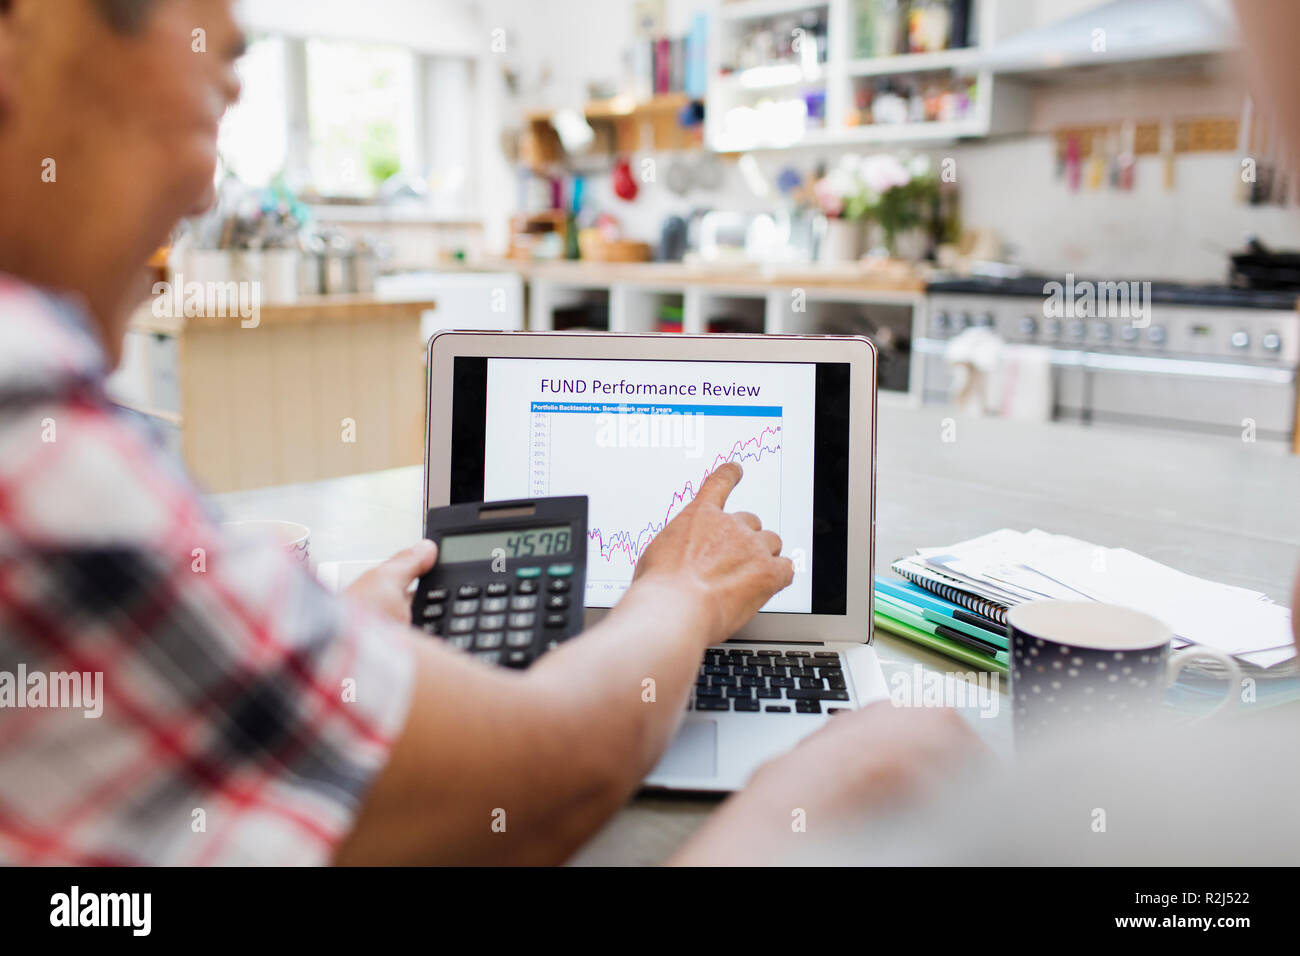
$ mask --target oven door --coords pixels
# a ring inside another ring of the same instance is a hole
[[[1058,374],[1071,380],[1072,388],[1057,391],[1062,417],[1078,417],[1098,423],[1106,421],[1239,435],[1252,426],[1258,439],[1289,440],[1295,427],[1296,371],[1272,365],[1083,352],[1071,368],[1058,368]]]

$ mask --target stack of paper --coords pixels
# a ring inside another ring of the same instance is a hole
[[[1167,623],[1177,635],[1176,645],[1198,644],[1219,649],[1251,667],[1266,670],[1295,659],[1290,610],[1271,601],[1264,594],[1191,576],[1124,549],[1102,547],[1077,539],[1036,530],[1025,532],[1004,529],[948,547],[918,549],[917,555],[898,561],[892,569],[916,583],[1005,623],[1005,609],[1027,601],[1046,599],[1092,600],[1128,606],[1145,612]]]

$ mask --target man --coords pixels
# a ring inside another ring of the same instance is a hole
[[[625,801],[667,746],[678,724],[704,648],[731,635],[793,576],[779,539],[751,516],[722,510],[742,470],[725,464],[647,550],[625,598],[595,629],[544,657],[526,673],[485,668],[408,629],[406,588],[436,560],[429,541],[401,553],[336,601],[276,549],[245,548],[228,541],[194,488],[104,396],[104,377],[119,359],[128,313],[148,290],[143,265],[180,219],[203,210],[212,198],[218,122],[240,91],[234,65],[245,44],[228,0],[0,0],[0,673],[102,674],[102,716],[58,708],[0,709],[0,863],[550,863],[564,860]],[[814,765],[851,774],[872,741],[870,712],[839,719],[837,742],[814,752]],[[640,699],[646,676],[657,681],[658,703]],[[946,719],[936,732],[942,740],[964,739]]]

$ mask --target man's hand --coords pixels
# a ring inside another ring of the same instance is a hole
[[[681,600],[693,604],[707,622],[706,633],[708,644],[724,640],[746,623],[772,596],[793,581],[793,563],[780,555],[781,539],[773,532],[762,529],[760,519],[749,513],[726,514],[723,510],[728,497],[743,475],[740,465],[728,462],[714,471],[701,486],[694,499],[658,534],[639,559],[633,582],[654,581],[667,584]]]
[[[402,624],[409,624],[411,620],[411,598],[409,592],[411,584],[435,565],[438,547],[431,541],[423,540],[417,544],[400,552],[380,565],[365,573],[346,589],[346,596]]]
[[[853,712],[836,715],[824,727],[790,751],[761,766],[744,789],[725,802],[670,862],[679,865],[747,865],[780,863],[772,854],[796,853],[803,847],[792,842],[791,813],[796,808],[804,810],[810,831],[814,825],[823,835],[836,824],[851,822],[854,816],[884,810],[928,795],[971,763],[987,755],[986,748],[956,711],[946,708],[899,708],[884,700]]]

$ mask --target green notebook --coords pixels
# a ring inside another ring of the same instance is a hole
[[[994,657],[985,654],[882,613],[882,603],[877,601],[874,620],[877,627],[935,651],[972,666],[1001,673],[1008,672],[1007,656],[1006,652],[1000,652]]]

